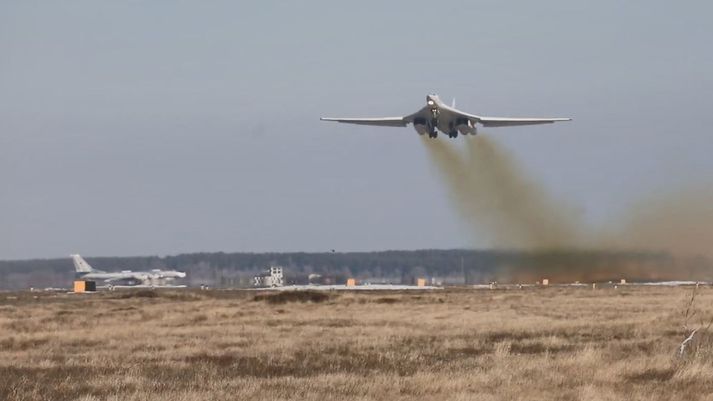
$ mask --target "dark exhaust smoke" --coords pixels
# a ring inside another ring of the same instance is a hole
[[[564,205],[550,197],[537,183],[530,179],[507,152],[486,136],[467,137],[465,154],[446,141],[424,139],[428,153],[447,185],[448,193],[461,217],[474,236],[487,236],[491,241],[491,246],[498,248],[541,249],[559,249],[576,247],[580,238],[578,217]]]
[[[519,250],[523,259],[503,268],[499,279],[510,281],[531,281],[546,277],[556,282],[586,281],[625,278],[634,279],[690,279],[713,278],[712,263],[707,257],[713,257],[713,189],[706,188],[677,192],[673,195],[658,195],[642,201],[606,229],[597,229],[584,224],[572,207],[550,195],[543,186],[531,177],[502,146],[489,137],[465,137],[465,149],[456,148],[452,142],[422,138],[430,158],[445,182],[448,193],[459,215],[474,238],[488,238],[490,247]]]

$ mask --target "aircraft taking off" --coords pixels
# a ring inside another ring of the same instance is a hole
[[[428,134],[430,138],[436,138],[439,130],[452,138],[457,137],[459,133],[463,135],[469,134],[473,135],[477,134],[477,124],[487,127],[515,126],[544,124],[572,120],[568,118],[510,118],[481,116],[463,112],[456,109],[454,100],[452,106],[445,105],[436,94],[426,95],[426,105],[415,113],[402,117],[366,118],[336,118],[322,117],[321,121],[332,121],[364,125],[402,127],[412,124],[419,135]]]
[[[113,285],[127,285],[131,286],[138,285],[155,285],[159,284],[163,281],[168,281],[173,279],[186,277],[186,272],[157,270],[133,272],[125,270],[118,272],[107,272],[94,269],[78,254],[70,255],[73,259],[77,277],[83,280],[102,280],[108,284]]]

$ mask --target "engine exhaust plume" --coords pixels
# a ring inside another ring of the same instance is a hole
[[[484,235],[490,238],[492,246],[506,248],[535,249],[553,249],[570,248],[577,245],[580,237],[576,215],[547,195],[538,184],[528,178],[510,155],[495,142],[484,136],[466,138],[466,153],[461,152],[445,141],[424,139],[427,151],[447,185],[448,192],[457,210],[474,235]]]
[[[612,230],[613,235],[609,235],[605,240],[605,245],[616,248],[639,249],[651,249],[669,252],[677,256],[685,256],[690,257],[703,256],[713,258],[713,186],[701,186],[682,189],[662,195],[650,196],[634,204],[622,219],[623,223],[616,224]]]
[[[623,278],[660,280],[713,279],[713,185],[680,190],[664,196],[660,193],[643,198],[607,228],[586,226],[573,210],[547,193],[545,188],[528,175],[509,153],[490,137],[465,138],[464,149],[455,147],[452,142],[423,138],[427,153],[443,179],[450,198],[466,227],[475,238],[487,238],[491,247],[518,250],[514,259],[495,273],[495,279],[519,282],[531,282],[547,277],[556,282],[609,280]]]

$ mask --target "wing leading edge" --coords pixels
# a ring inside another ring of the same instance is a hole
[[[571,121],[571,118],[511,118],[489,117],[478,117],[477,121],[485,127],[517,126],[530,125],[547,124],[562,121]]]
[[[326,121],[333,121],[343,123],[357,124],[361,125],[384,126],[398,127],[399,126],[404,127],[410,122],[407,118],[403,117],[394,117],[372,118],[335,118],[323,117],[319,120]]]

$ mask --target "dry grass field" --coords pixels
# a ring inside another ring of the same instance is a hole
[[[404,293],[364,292],[291,295],[245,291],[123,291],[88,295],[21,293],[0,293],[0,400],[287,400],[395,400],[447,399],[452,400],[682,400],[713,399],[713,359],[709,353],[707,333],[703,330],[681,358],[677,354],[678,346],[686,336],[685,321],[691,330],[712,314],[713,289],[701,287],[686,320],[685,313],[692,289],[621,287],[617,289],[559,288],[511,290],[456,290]]]

